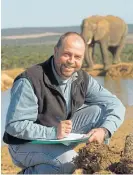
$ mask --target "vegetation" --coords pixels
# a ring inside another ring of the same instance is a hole
[[[30,66],[35,64],[38,63],[45,61],[49,56],[53,54],[53,50],[54,46],[52,45],[32,45],[28,46],[3,46],[1,49],[1,56],[2,60],[1,62],[2,66],[2,70],[15,68],[19,68],[21,67],[25,68],[30,67]]]
[[[7,46],[9,45],[2,46],[1,50],[1,54],[2,62],[1,60],[2,66],[2,70],[10,69],[15,68],[19,68],[21,67],[26,68],[31,66],[31,65],[39,63],[44,61],[50,57],[53,53],[54,49],[54,45],[47,45],[42,44],[38,45],[34,45],[16,46]],[[123,50],[123,51],[121,55],[121,60],[124,62],[133,62],[133,44],[127,44]],[[98,44],[95,49],[95,63],[102,63],[101,53]],[[112,57],[110,53],[110,62]]]

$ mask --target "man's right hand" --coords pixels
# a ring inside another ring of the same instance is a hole
[[[62,121],[58,124],[57,129],[57,139],[61,139],[68,136],[72,129],[72,121],[70,120],[66,120]]]

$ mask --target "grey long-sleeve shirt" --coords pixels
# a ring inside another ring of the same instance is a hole
[[[25,78],[21,78],[15,82],[13,87],[11,91],[11,99],[7,114],[6,127],[6,132],[18,138],[21,138],[31,140],[44,138],[49,139],[55,139],[56,137],[56,127],[48,127],[37,124],[33,122],[36,121],[38,113],[38,100],[29,81]],[[103,105],[108,113],[106,117],[105,115],[105,120],[101,127],[104,127],[108,129],[112,135],[121,124],[123,122],[125,113],[125,108],[118,98],[100,85],[96,80],[89,75],[88,76],[89,81],[88,84],[88,88],[85,99],[85,103],[88,104],[87,103],[91,105],[95,104],[96,105]],[[71,107],[69,101],[70,103],[71,98],[70,94],[71,88],[71,83],[76,78],[77,74],[75,76],[64,81],[59,79],[59,78],[56,74],[55,77],[57,78],[60,87],[63,92],[64,97],[66,101],[67,107],[67,112],[69,112]]]

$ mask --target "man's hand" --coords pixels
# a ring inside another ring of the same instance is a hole
[[[67,136],[68,136],[72,129],[72,124],[71,120],[65,120],[63,121],[62,121],[58,124],[57,129],[57,139],[61,139]]]
[[[89,142],[94,142],[94,141],[100,144],[103,143],[106,135],[106,131],[108,131],[104,128],[95,128],[97,129],[93,129],[87,134],[90,135]]]

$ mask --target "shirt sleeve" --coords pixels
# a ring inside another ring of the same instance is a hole
[[[103,107],[105,110],[105,114],[102,114],[105,116],[102,116],[104,120],[100,127],[104,127],[105,128],[109,131],[111,135],[118,129],[123,122],[124,120],[125,112],[125,108],[124,106],[118,98],[106,89],[101,86],[96,80],[89,75],[88,74],[88,79],[89,79],[88,83],[88,87],[85,101],[90,105],[96,105],[103,106]]]
[[[56,127],[47,127],[39,124],[33,123],[37,120],[38,110],[38,100],[29,81],[25,78],[20,78],[19,80],[15,81],[11,91],[11,97],[6,118],[6,128],[5,126],[6,132],[15,137],[20,138],[27,140],[42,139],[56,139]]]

